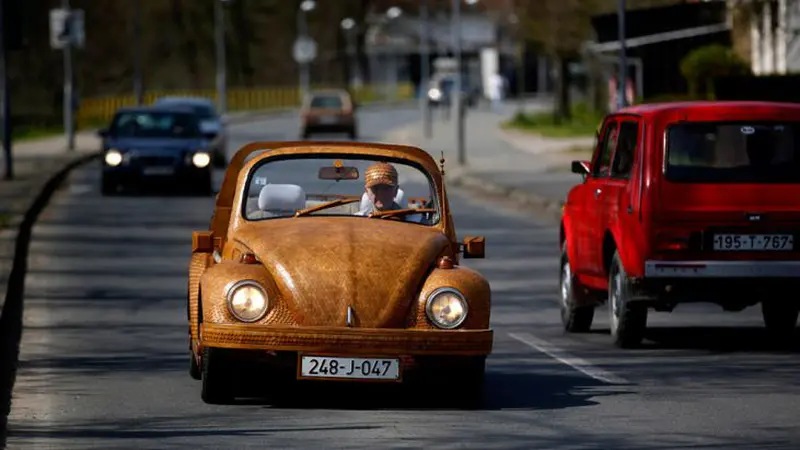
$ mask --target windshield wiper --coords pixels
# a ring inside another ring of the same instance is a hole
[[[436,209],[430,208],[421,208],[417,209],[412,208],[393,210],[381,211],[377,211],[372,213],[367,216],[371,218],[376,218],[391,217],[399,215],[404,215],[418,213],[431,213],[436,212]]]
[[[293,217],[297,217],[333,207],[358,202],[362,199],[359,198],[341,198],[332,201],[297,211]]]

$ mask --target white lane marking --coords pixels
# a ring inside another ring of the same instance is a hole
[[[630,384],[627,380],[607,371],[593,365],[587,361],[575,356],[571,355],[567,352],[548,342],[532,335],[528,333],[508,333],[510,337],[548,355],[554,359],[575,369],[594,379],[611,384]]]

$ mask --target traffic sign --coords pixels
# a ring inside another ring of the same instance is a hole
[[[74,47],[83,48],[85,43],[84,20],[84,14],[83,10],[52,9],[50,12],[50,41],[52,49],[61,49],[70,42]]]
[[[293,47],[293,58],[297,63],[304,64],[311,62],[317,57],[317,44],[311,37],[300,37],[295,40]]]

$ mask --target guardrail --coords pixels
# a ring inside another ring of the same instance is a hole
[[[238,111],[256,111],[299,107],[300,92],[297,87],[277,88],[229,88],[227,94],[227,108],[229,112]],[[76,115],[78,126],[106,122],[112,118],[116,110],[122,107],[137,105],[136,97],[132,95],[110,96],[89,98],[82,100]],[[355,101],[361,104],[384,101],[413,99],[415,95],[414,86],[408,82],[404,84],[378,85],[367,85],[354,90]],[[156,99],[166,96],[184,96],[209,98],[216,101],[217,97],[214,88],[205,90],[170,90],[150,91],[145,96],[145,104],[152,104]],[[312,89],[326,88],[324,86],[312,86]]]

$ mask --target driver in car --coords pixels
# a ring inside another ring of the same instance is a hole
[[[369,201],[366,207],[358,211],[355,215],[365,216],[375,211],[379,211],[398,210],[403,209],[395,200],[398,190],[398,175],[395,167],[387,163],[379,162],[369,167],[365,172],[365,188]]]

